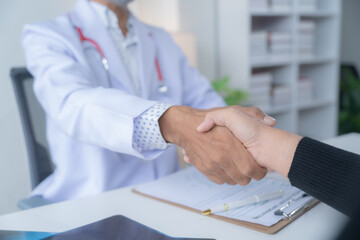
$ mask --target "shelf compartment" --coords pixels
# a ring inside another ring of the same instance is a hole
[[[277,66],[287,64],[293,59],[293,55],[294,37],[291,30],[292,22],[292,17],[282,16],[253,16],[251,23],[251,34],[249,43],[250,53],[250,62],[252,67],[266,67]]]
[[[300,28],[298,31],[298,47],[299,57],[300,61],[317,61],[314,59],[327,59],[334,58],[337,54],[336,49],[338,48],[337,43],[337,32],[336,30],[338,26],[337,18],[322,18],[311,16],[301,16],[299,19],[299,29],[305,22],[308,28],[310,24],[316,25],[314,29],[311,28],[300,31]],[[306,46],[306,56],[307,55],[311,55],[308,57],[303,57],[300,53],[300,48]],[[307,54],[309,50],[311,54]],[[308,49],[311,45],[312,47]],[[302,41],[299,40],[302,39]]]
[[[298,133],[302,136],[307,136],[319,140],[323,140],[337,135],[338,124],[337,123],[337,109],[336,105],[327,105],[320,108],[305,109],[299,112],[298,121]]]
[[[249,90],[250,98],[246,101],[247,105],[251,105],[266,109],[266,111],[277,112],[285,112],[289,110],[289,105],[293,103],[292,98],[292,90],[293,68],[290,66],[282,66],[278,67],[269,67],[253,69],[251,73],[251,76],[249,84]],[[277,94],[275,99],[273,95],[274,94],[273,87],[275,86],[281,86],[275,91]],[[275,106],[272,104],[276,101],[282,104],[279,106]],[[290,95],[289,99],[286,98]]]
[[[291,15],[287,16],[253,16],[252,19],[252,31],[287,31],[291,32],[292,26],[292,19]]]
[[[338,78],[338,71],[337,64],[334,62],[330,63],[311,65],[306,65],[300,66],[299,71],[299,77],[302,78],[310,79],[312,83],[313,87],[313,102],[309,104],[299,105],[300,108],[304,108],[330,103],[335,103],[337,98],[338,84],[337,86]]]

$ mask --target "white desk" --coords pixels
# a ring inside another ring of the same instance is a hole
[[[120,214],[128,217],[146,225],[172,236],[181,237],[211,237],[219,240],[244,239],[278,239],[276,240],[303,239],[326,240],[333,239],[341,229],[347,219],[344,215],[322,203],[318,205],[282,230],[275,235],[268,235],[204,216],[179,208],[140,196],[131,192],[131,188],[125,188],[90,197],[51,205],[29,210],[6,215],[0,217],[0,230],[7,230],[43,231],[50,232],[61,232],[93,222],[113,215]],[[326,141],[326,142],[344,149],[355,152],[360,154],[360,134],[351,134]]]

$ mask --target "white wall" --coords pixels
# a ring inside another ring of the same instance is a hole
[[[30,191],[30,187],[25,146],[15,100],[9,76],[9,71],[11,67],[18,66],[24,66],[25,62],[20,41],[21,31],[24,24],[30,22],[48,19],[52,19],[58,15],[69,10],[76,0],[20,0],[0,1],[0,2],[0,51],[1,55],[0,60],[0,156],[0,214],[12,212],[17,210],[16,205],[17,201],[27,195]]]
[[[149,24],[161,27],[172,33],[175,41],[182,47],[193,66],[195,66],[207,77],[212,80],[218,77],[217,61],[218,55],[216,46],[217,42],[216,22],[217,18],[216,14],[217,0],[136,0],[131,7],[133,11],[140,19]],[[190,40],[190,49],[187,42],[177,41],[180,33],[182,39],[186,38]]]
[[[213,80],[219,77],[218,60],[218,55],[217,48],[218,44],[217,13],[217,0],[179,0],[178,4],[179,6],[179,31],[191,32],[194,36],[197,43],[197,48],[198,68],[209,80]]]
[[[139,19],[148,24],[160,27],[171,33],[174,40],[182,49],[187,57],[189,61],[192,66],[198,67],[198,50],[200,50],[204,47],[197,45],[198,36],[192,35],[193,29],[189,28],[185,28],[179,25],[183,16],[180,15],[180,11],[182,10],[181,5],[185,0],[136,0],[130,4],[130,9]],[[211,69],[214,69],[214,66],[210,66]],[[208,0],[201,0],[204,1],[210,1]],[[204,19],[205,22],[208,19]],[[202,67],[200,64],[200,69]],[[200,2],[200,0],[196,0]]]
[[[358,25],[360,21],[360,0],[343,0],[343,9],[342,30],[341,61],[344,63],[355,63],[358,71],[360,71],[360,29]]]
[[[174,32],[179,30],[179,15],[178,10],[179,0],[137,0],[133,2],[131,8],[140,19],[149,24],[153,25],[158,26],[167,30],[167,31]]]

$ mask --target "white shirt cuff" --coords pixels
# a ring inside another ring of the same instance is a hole
[[[134,120],[133,145],[133,146],[137,151],[141,152],[149,150],[162,150],[166,149],[168,145],[162,136],[158,122],[159,119],[172,105],[164,103],[158,103],[152,107],[136,118]]]

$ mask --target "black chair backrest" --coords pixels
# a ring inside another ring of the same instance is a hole
[[[41,106],[38,102],[33,92],[33,78],[26,68],[13,68],[10,73],[19,111],[23,129],[28,156],[32,188],[36,187],[38,184],[53,172],[51,160],[49,156],[46,140],[46,125],[45,114]]]

